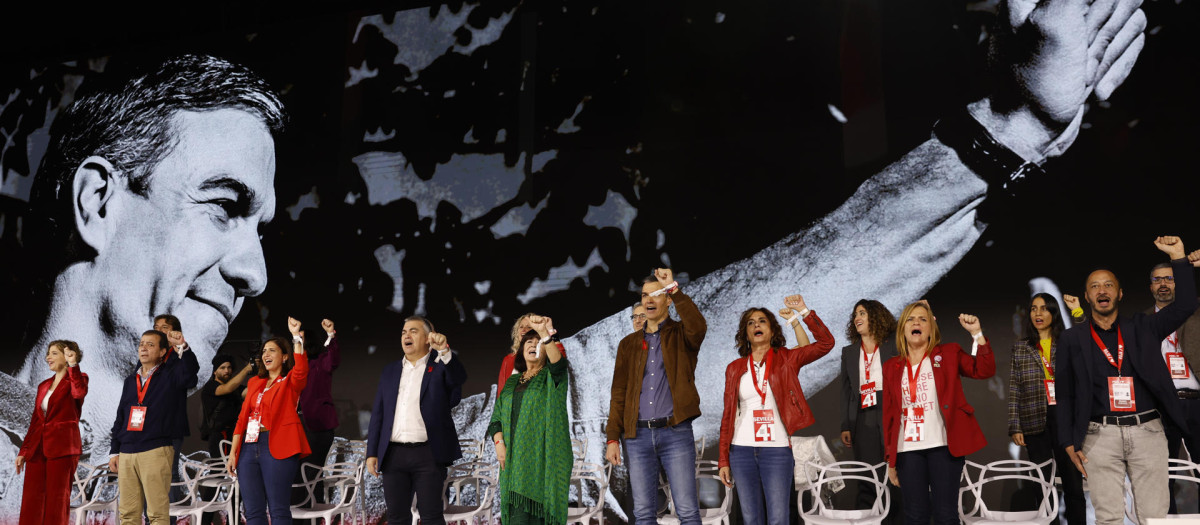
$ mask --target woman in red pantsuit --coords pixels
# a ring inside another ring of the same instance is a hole
[[[82,446],[79,424],[81,408],[88,389],[88,376],[79,371],[78,363],[82,358],[82,352],[74,341],[57,340],[49,344],[46,359],[50,369],[56,374],[39,385],[30,425],[15,462],[17,473],[26,467],[19,523],[23,525],[68,525],[71,487]]]

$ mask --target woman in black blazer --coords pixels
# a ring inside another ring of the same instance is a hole
[[[893,335],[896,329],[896,320],[883,304],[873,299],[861,299],[855,305],[846,328],[846,336],[852,343],[842,349],[841,367],[843,410],[840,440],[844,446],[851,449],[854,459],[874,465],[883,462],[885,457],[882,422],[882,388],[883,383],[882,364],[896,355]],[[870,482],[860,481],[856,508],[870,508],[875,499],[875,488]],[[902,515],[898,489],[889,485],[892,501],[887,522],[899,522]]]

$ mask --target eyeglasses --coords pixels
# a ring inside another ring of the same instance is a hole
[[[629,316],[631,320],[642,320],[647,318],[647,314],[633,314]]]
[[[1151,278],[1152,284],[1167,283],[1174,283],[1174,276],[1155,276]]]

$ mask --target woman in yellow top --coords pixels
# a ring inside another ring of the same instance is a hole
[[[1055,297],[1046,293],[1039,293],[1032,297],[1025,329],[1028,336],[1014,343],[1012,351],[1008,401],[1009,427],[1008,432],[1014,444],[1026,448],[1030,460],[1039,464],[1054,457],[1058,475],[1062,477],[1065,496],[1063,500],[1068,523],[1082,525],[1087,520],[1081,475],[1067,456],[1065,450],[1057,445],[1054,390],[1055,341],[1065,327]]]

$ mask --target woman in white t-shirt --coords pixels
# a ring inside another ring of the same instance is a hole
[[[817,342],[787,349],[780,325],[773,314],[764,308],[750,308],[743,313],[735,339],[740,357],[727,366],[719,451],[719,476],[728,487],[737,482],[743,521],[748,524],[788,524],[793,472],[793,462],[789,437],[793,432],[813,424],[814,420],[798,381],[799,368],[827,354],[834,346],[833,336],[815,313],[807,309],[800,294],[785,298],[785,303],[810,329]]]
[[[897,356],[885,363],[883,406],[885,446],[889,480],[903,490],[905,523],[929,524],[931,514],[936,524],[958,524],[957,507],[959,482],[966,455],[982,449],[987,443],[962,390],[961,376],[982,379],[990,378],[995,372],[994,357],[976,316],[959,314],[959,322],[975,342],[970,354],[955,343],[941,344],[939,327],[926,301],[909,304],[900,316],[897,337]]]

